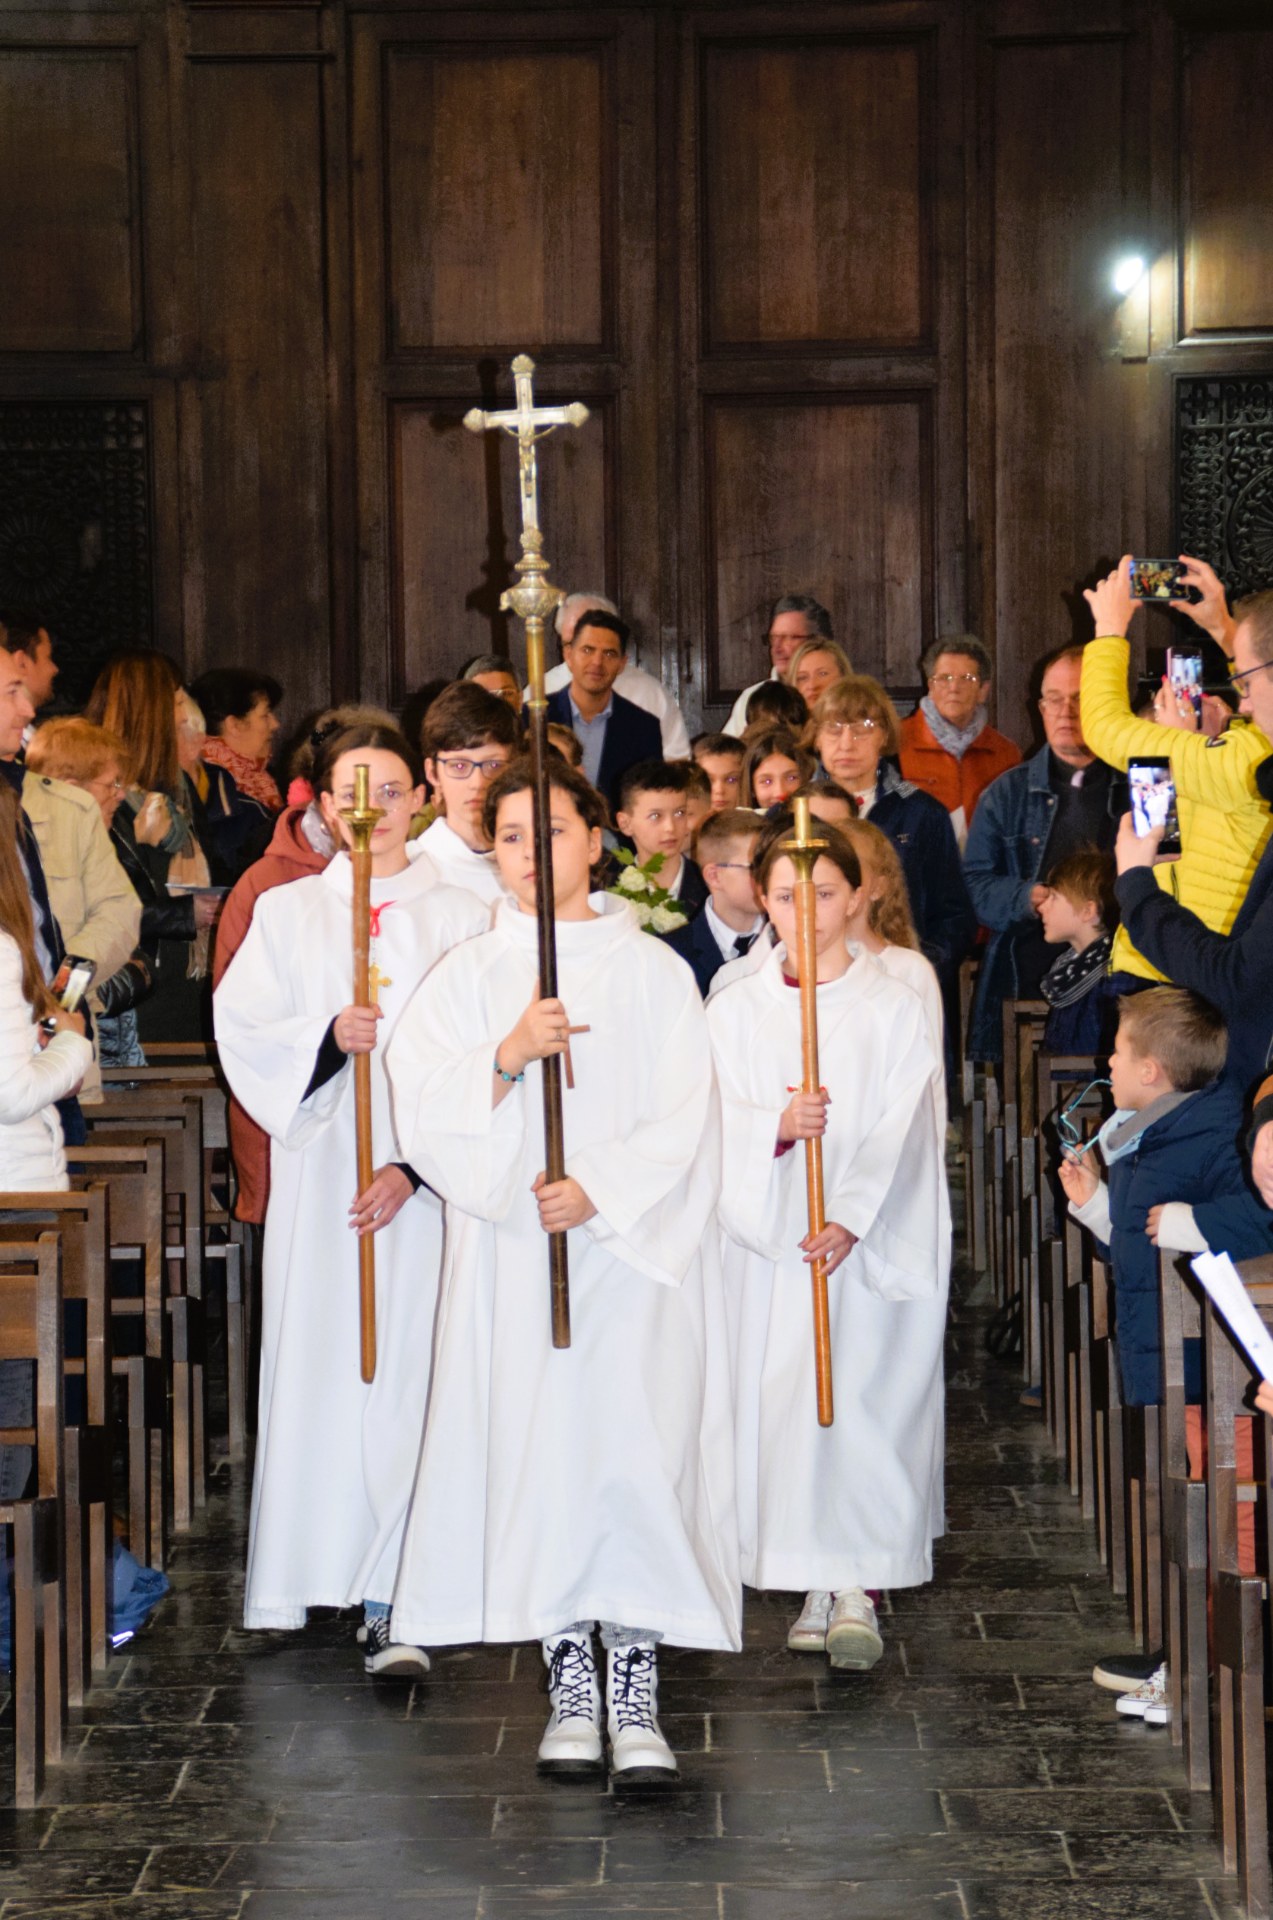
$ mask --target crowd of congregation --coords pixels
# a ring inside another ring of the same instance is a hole
[[[1100,1133],[1103,1180],[1084,1141],[1061,1158],[1056,1177],[1078,1218],[1113,1249],[1124,1400],[1151,1405],[1161,1391],[1153,1246],[1250,1254],[1273,1247],[1273,677],[1273,592],[1231,608],[1212,568],[1187,558],[1174,616],[1226,671],[1201,698],[1168,680],[1131,690],[1129,632],[1136,609],[1125,561],[1087,592],[1094,637],[1045,658],[1036,675],[1041,744],[1028,757],[989,721],[992,656],[972,634],[942,637],[922,657],[923,697],[904,719],[880,682],[855,670],[822,603],[804,593],[780,596],[767,619],[768,674],[741,693],[723,729],[692,738],[664,684],[635,664],[627,622],[604,595],[572,593],[557,612],[562,659],[548,677],[549,742],[604,800],[606,854],[600,879],[690,966],[705,997],[758,966],[776,940],[752,878],[758,835],[799,794],[858,847],[880,943],[918,950],[939,982],[950,1106],[957,1110],[961,1059],[997,1060],[1005,1003],[1039,996],[1049,1003],[1048,1046],[1108,1063],[1114,1111]],[[60,711],[56,628],[44,613],[7,610],[0,621],[0,1187],[12,1191],[62,1184],[103,1066],[143,1066],[147,1041],[210,1039],[211,990],[242,945],[263,891],[326,868],[339,844],[326,741],[383,728],[428,802],[410,828],[434,877],[494,905],[503,891],[492,853],[487,792],[524,743],[524,688],[508,659],[489,654],[413,693],[399,715],[348,703],[307,719],[280,754],[282,687],[255,668],[217,667],[190,684],[162,652],[124,650],[104,663],[81,714]],[[1174,783],[1181,851],[1164,855],[1162,824],[1138,833],[1128,808],[1127,769],[1139,759],[1163,763]],[[261,1222],[269,1193],[269,1140],[239,1107],[232,1116],[240,1218]],[[76,966],[92,984],[78,1010],[61,1004]],[[972,1002],[961,1006],[961,974],[975,962]],[[1149,1699],[1162,1699],[1161,1675],[1144,1674]]]

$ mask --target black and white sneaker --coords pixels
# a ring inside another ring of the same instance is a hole
[[[424,1649],[394,1642],[390,1634],[391,1616],[376,1615],[365,1623],[365,1637],[363,1643],[364,1667],[366,1672],[377,1677],[402,1678],[416,1678],[431,1671],[429,1657]]]
[[[657,1655],[654,1643],[642,1642],[608,1652],[607,1703],[612,1776],[617,1782],[674,1780],[679,1777],[675,1757],[663,1735],[657,1717]]]
[[[1098,1687],[1121,1695],[1135,1690],[1152,1678],[1165,1659],[1165,1652],[1161,1649],[1145,1654],[1129,1654],[1102,1656],[1095,1664],[1091,1679]]]

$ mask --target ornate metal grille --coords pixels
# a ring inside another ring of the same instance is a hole
[[[1273,376],[1181,377],[1176,384],[1176,496],[1179,548],[1210,562],[1225,583],[1230,600],[1273,585]]]
[[[115,647],[148,644],[152,638],[150,433],[146,403],[90,400],[41,400],[0,403],[0,604],[45,615],[57,637],[64,678],[58,690],[76,700],[86,694],[100,659]]]

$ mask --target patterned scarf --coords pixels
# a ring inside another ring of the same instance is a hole
[[[275,782],[264,765],[234,750],[220,736],[209,736],[201,756],[209,764],[221,768],[227,772],[240,790],[271,813],[281,812],[285,803]]]
[[[1040,988],[1043,997],[1053,1008],[1070,1007],[1097,986],[1106,969],[1112,945],[1110,935],[1102,935],[1080,952],[1068,948],[1043,976]]]
[[[964,753],[977,739],[988,722],[985,706],[979,706],[970,725],[962,729],[956,727],[939,713],[931,696],[926,694],[920,702],[920,709],[938,745],[958,762]]]

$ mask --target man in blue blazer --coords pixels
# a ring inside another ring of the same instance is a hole
[[[547,718],[572,729],[581,745],[584,775],[603,793],[613,812],[617,809],[619,784],[625,771],[638,761],[663,758],[659,720],[614,691],[614,683],[626,665],[630,630],[622,619],[603,610],[589,610],[580,619],[571,640],[562,650],[571,673],[570,684],[548,697]]]

